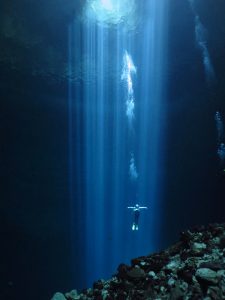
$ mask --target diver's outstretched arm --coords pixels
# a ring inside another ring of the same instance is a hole
[[[129,209],[134,209],[136,207],[126,207]]]
[[[141,209],[148,209],[148,207],[138,207]]]

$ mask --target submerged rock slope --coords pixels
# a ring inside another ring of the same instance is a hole
[[[123,264],[119,265],[117,274],[109,280],[106,281],[100,280],[94,283],[92,289],[86,289],[79,295],[75,290],[64,295],[57,292],[51,300],[79,300],[89,300],[87,299],[107,300],[116,299],[120,300],[131,299],[129,300],[150,299],[175,300],[182,299],[186,300],[190,299],[195,300],[201,299],[208,300],[212,299],[217,300],[225,299],[225,223],[223,224],[215,224],[204,227],[199,227],[181,233],[180,240],[175,244],[166,250],[158,253],[133,259],[130,266]]]

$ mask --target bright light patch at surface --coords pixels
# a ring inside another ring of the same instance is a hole
[[[103,7],[104,8],[111,11],[114,9],[113,5],[111,1],[112,0],[102,0],[100,1]]]
[[[119,24],[124,22],[130,24],[130,25],[134,22],[135,16],[134,18],[136,6],[135,3],[136,0],[87,0],[87,6],[86,11],[87,15],[89,18],[93,18],[98,21],[98,22],[103,23],[110,25],[110,24],[114,25]]]

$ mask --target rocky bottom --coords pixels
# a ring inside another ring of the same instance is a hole
[[[132,260],[130,265],[123,264],[119,265],[117,274],[108,281],[100,280],[94,283],[92,288],[83,291],[79,295],[75,289],[67,294],[56,293],[51,300],[89,300],[93,299],[100,300],[137,300],[142,299],[167,300],[197,300],[201,299],[208,300],[220,300],[225,299],[225,223],[223,224],[211,224],[205,227],[198,227],[181,233],[180,241],[164,251],[146,256],[140,257]]]

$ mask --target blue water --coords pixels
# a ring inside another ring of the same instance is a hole
[[[83,58],[78,50],[82,48],[82,54],[85,59],[82,63],[83,85],[74,87],[69,84],[69,126],[70,144],[75,134],[76,144],[76,149],[71,143],[69,156],[70,162],[71,205],[74,209],[80,205],[84,219],[80,229],[85,240],[85,248],[82,259],[85,266],[85,282],[88,287],[93,281],[99,278],[107,278],[111,276],[120,262],[129,263],[131,258],[159,250],[160,230],[160,214],[163,195],[164,170],[163,165],[165,151],[166,133],[166,112],[165,105],[167,97],[167,83],[166,78],[168,54],[168,6],[167,1],[156,1],[145,3],[143,11],[148,17],[140,16],[140,22],[137,30],[129,30],[128,25],[123,23],[113,26],[87,19],[81,25],[76,22],[69,27],[69,56],[70,66]],[[141,212],[139,230],[132,232],[133,213],[126,208],[137,203],[149,209]],[[121,80],[123,69],[126,65],[126,54],[131,59],[137,72],[130,72],[125,80]],[[73,168],[80,179],[80,185],[73,189]],[[133,178],[129,172],[132,156],[137,175]],[[132,116],[127,111],[129,105],[133,105]],[[79,193],[79,199],[75,207],[73,203]],[[133,103],[126,104],[130,94]],[[130,92],[126,79],[131,80]],[[75,107],[76,115],[74,115],[73,107]]]

